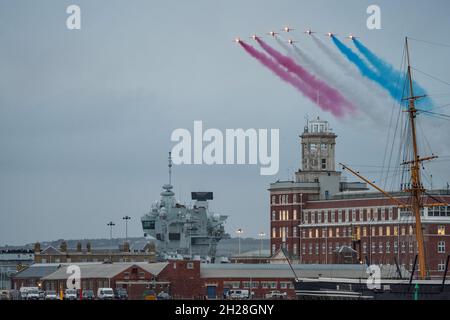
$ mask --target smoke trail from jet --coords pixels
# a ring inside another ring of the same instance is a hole
[[[311,37],[315,43],[318,48],[332,61],[342,69],[344,70],[346,74],[359,81],[361,77],[357,70],[349,64],[348,64],[346,60],[339,55],[334,51],[332,50],[314,35],[311,35]]]
[[[289,72],[284,69],[276,62],[271,58],[256,49],[252,46],[246,43],[241,40],[239,43],[244,49],[248,53],[262,64],[269,69],[284,81],[290,84],[313,102],[316,103],[316,91],[311,87],[300,79],[294,76]],[[330,112],[337,117],[342,117],[344,114],[342,109],[332,104],[327,104],[319,101],[319,107],[326,111]]]
[[[393,90],[397,90],[401,98],[403,92],[400,86],[404,83],[406,75],[401,72],[397,70],[390,64],[376,55],[357,39],[353,38],[353,42],[355,46],[358,50],[373,66],[377,71],[380,77],[393,86]],[[426,95],[426,90],[417,83],[418,82],[413,81],[414,93],[416,96],[421,95]],[[418,100],[423,104],[427,104],[432,105],[431,99],[427,98],[423,100]],[[407,89],[407,93],[409,91],[409,87],[405,89]]]
[[[389,92],[392,97],[395,101],[400,101],[403,94],[402,89],[399,84],[400,82],[393,83],[389,80],[385,79],[368,66],[355,52],[344,44],[338,39],[334,36],[331,36],[333,42],[342,54],[351,62],[358,68],[362,75],[377,83]]]
[[[380,125],[386,121],[385,116],[389,111],[393,103],[389,94],[380,86],[362,75],[355,66],[343,58],[337,51],[333,50],[322,41],[312,34],[311,37],[318,48],[329,60],[334,62],[343,72],[336,73],[334,79],[339,84],[334,86],[342,91],[345,95],[347,97],[374,121]],[[300,51],[300,49],[296,47],[293,48],[296,49],[296,53]],[[306,54],[302,50],[301,53]]]
[[[329,86],[324,82],[318,79],[289,57],[284,55],[273,48],[267,44],[262,40],[257,37],[255,39],[265,51],[271,55],[277,62],[283,66],[289,71],[297,75],[301,79],[308,84],[314,89],[323,94],[324,99],[319,99],[319,102],[324,102],[331,107],[333,105],[338,108],[346,109],[352,112],[356,109],[354,105],[345,98],[335,89]]]

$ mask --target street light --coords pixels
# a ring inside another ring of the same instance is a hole
[[[126,234],[125,241],[126,243],[128,239],[127,224],[129,219],[130,221],[131,217],[127,215],[125,216],[121,219],[125,220],[126,228]]]
[[[261,260],[262,249],[263,245],[263,240],[266,235],[264,232],[260,232],[258,235],[260,238],[260,247],[259,256]]]
[[[235,231],[238,236],[238,253],[240,256],[241,252],[241,235],[243,232],[244,231],[240,228]]]
[[[115,223],[111,221],[106,225],[110,227],[110,240],[112,240],[112,227],[115,226]]]
[[[114,225],[115,227],[115,223],[111,221],[106,225],[110,227],[110,245],[112,245],[112,229]],[[110,262],[112,262],[112,246],[110,249]]]

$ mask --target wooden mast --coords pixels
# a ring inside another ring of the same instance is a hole
[[[408,67],[407,71],[409,84],[410,95],[407,99],[409,102],[408,110],[412,141],[413,153],[413,159],[407,163],[411,166],[411,188],[410,190],[412,198],[412,204],[411,206],[412,212],[415,218],[416,236],[418,247],[419,270],[420,278],[425,279],[427,272],[425,253],[424,239],[421,218],[421,210],[423,207],[422,198],[421,196],[424,190],[421,183],[420,166],[421,160],[418,153],[418,149],[416,133],[416,125],[415,121],[417,110],[415,106],[415,100],[421,98],[414,96],[412,76],[408,43],[408,37],[405,42]]]

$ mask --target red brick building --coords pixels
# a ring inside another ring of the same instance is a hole
[[[336,135],[332,133],[327,122],[318,119],[309,122],[301,136],[302,154],[302,169],[295,173],[295,181],[278,181],[270,185],[271,250],[273,254],[283,246],[291,257],[303,263],[316,263],[323,264],[336,263],[335,251],[343,246],[348,246],[357,251],[360,260],[378,264],[392,264],[396,262],[411,270],[417,251],[417,244],[415,236],[415,219],[406,208],[400,209],[397,203],[377,192],[369,192],[365,184],[356,182],[347,182],[341,178],[341,172],[335,171],[334,156]],[[432,276],[442,274],[445,268],[446,257],[450,254],[450,205],[440,207],[425,207],[422,212],[427,263],[427,267]],[[448,190],[430,190],[423,199],[423,203],[450,203],[450,194]],[[390,193],[399,200],[404,202],[408,201],[407,194],[402,191]]]

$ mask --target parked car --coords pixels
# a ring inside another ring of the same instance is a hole
[[[39,299],[39,291],[38,287],[21,287],[19,291],[20,293],[20,299],[25,300],[29,299],[28,298],[28,293],[32,291],[33,291],[32,297],[31,295],[30,298],[36,299]],[[37,298],[36,298],[35,293],[37,296]]]
[[[116,288],[114,291],[114,295],[115,299],[120,300],[126,300],[128,299],[128,295],[126,290],[122,288]]]
[[[55,292],[57,291],[50,290],[45,292],[45,296],[44,299],[47,300],[59,300],[59,297],[57,293]]]
[[[73,289],[66,289],[64,295],[64,299],[67,300],[77,300],[77,290]]]
[[[26,300],[39,300],[40,298],[39,290],[35,289],[30,289],[32,290],[28,290],[26,296]]]
[[[232,289],[228,291],[228,298],[234,300],[249,299],[250,297],[250,295],[249,290],[239,289]]]
[[[167,300],[171,299],[170,295],[168,293],[164,292],[160,292],[157,296],[157,300]]]
[[[113,300],[114,298],[114,292],[112,288],[98,288],[97,294],[97,298],[101,300]]]
[[[285,299],[287,297],[287,293],[285,292],[281,293],[280,291],[272,291],[268,293],[265,296],[266,299]]]
[[[145,290],[143,294],[144,301],[145,300],[156,300],[157,298],[156,294],[154,290]]]
[[[10,291],[8,290],[0,290],[0,300],[10,300],[11,298]]]
[[[93,290],[92,290],[86,289],[88,290],[83,290],[82,293],[82,299],[85,300],[94,300],[95,298],[95,296]]]

